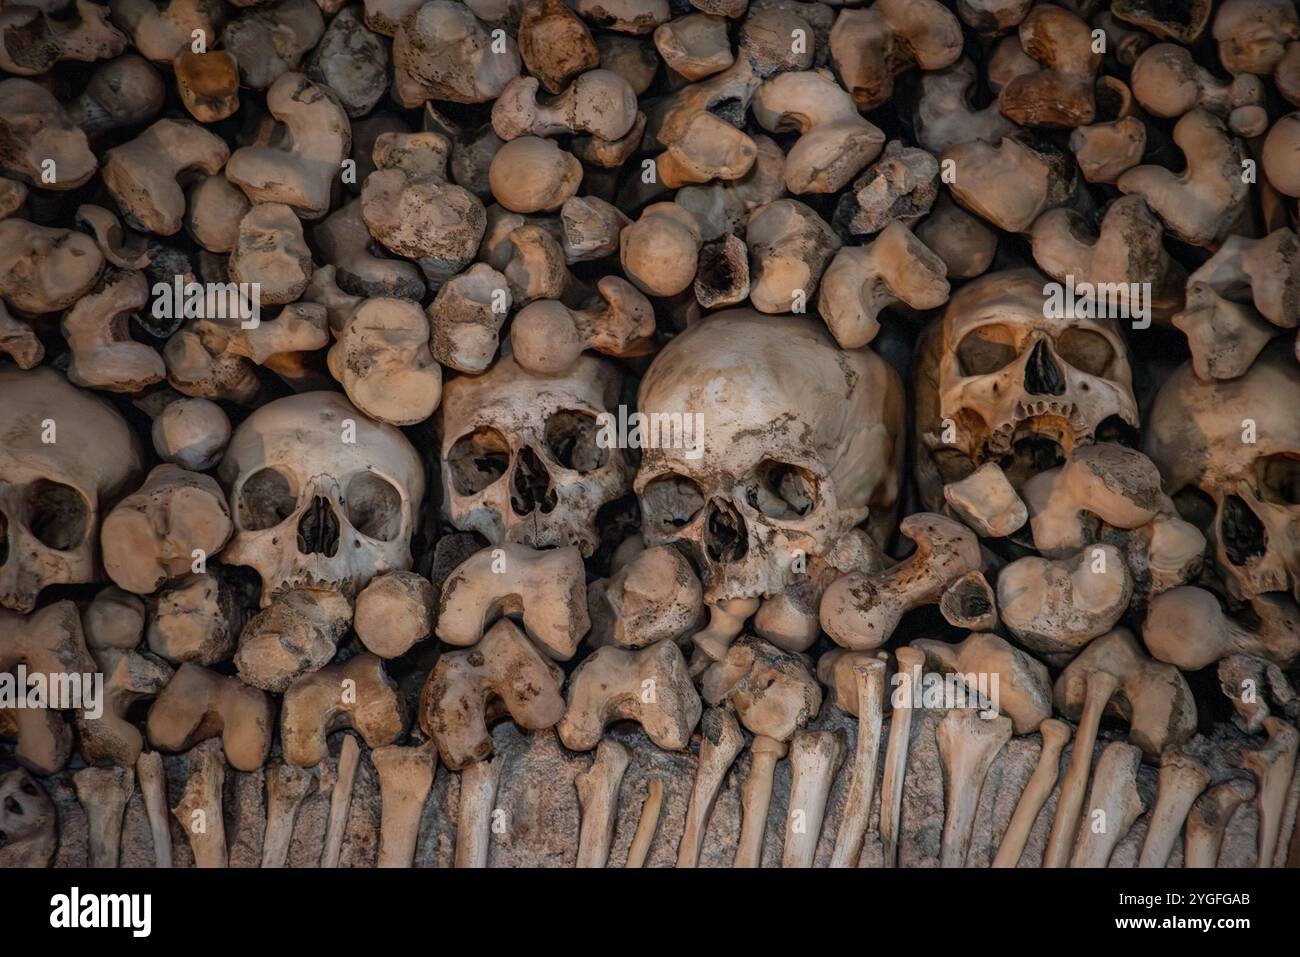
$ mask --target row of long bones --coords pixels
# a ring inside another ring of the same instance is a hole
[[[438,760],[460,776],[456,863],[486,864],[501,768],[488,727],[501,719],[596,756],[579,780],[581,865],[606,863],[630,752],[607,729],[635,721],[658,748],[699,754],[677,863],[696,864],[717,794],[748,743],[737,866],[759,864],[777,763],[792,766],[783,864],[811,865],[836,776],[847,790],[830,863],[856,865],[873,818],[889,865],[896,860],[913,710],[890,699],[926,673],[999,677],[996,706],[949,707],[935,731],[946,775],[941,863],[963,865],[987,769],[1013,736],[1039,736],[1042,753],[994,859],[1015,866],[1038,816],[1057,793],[1043,864],[1101,866],[1144,810],[1150,814],[1139,862],[1163,866],[1182,834],[1186,863],[1213,865],[1234,809],[1258,804],[1258,863],[1282,861],[1298,739],[1289,671],[1300,657],[1294,487],[1300,374],[1282,337],[1297,325],[1296,113],[1270,121],[1270,98],[1300,104],[1300,22],[1291,3],[1229,0],[1210,29],[1227,85],[1188,52],[1211,23],[1208,2],[1170,21],[1143,5],[989,3],[882,0],[866,10],[778,0],[695,0],[692,13],[655,1],[335,3],[289,0],[233,12],[219,1],[76,3],[70,20],[57,0],[0,11],[0,124],[4,125],[0,344],[20,368],[0,367],[0,487],[8,537],[0,582],[0,671],[105,674],[106,712],[0,711],[21,768],[0,777],[0,863],[48,864],[58,838],[40,778],[73,765],[94,864],[117,864],[124,808],[139,784],[161,865],[172,848],[161,752],[188,752],[186,789],[172,812],[202,867],[228,862],[221,797],[227,769],[267,772],[266,865],[284,864],[297,808],[312,788],[332,782],[324,865],[338,864],[362,738],[383,792],[379,864],[409,866]],[[1157,322],[1185,332],[1193,361],[1169,375],[1151,412],[1145,454],[1108,440],[1107,424],[1139,425],[1122,331],[1108,318],[1044,318],[1040,272],[991,268],[1001,232],[1025,237],[1042,274],[1091,282],[1151,282]],[[882,313],[944,306],[918,352],[916,472],[925,508],[900,523],[915,550],[897,563],[880,552],[900,500],[905,404],[900,379],[870,348]],[[248,330],[226,317],[135,318],[162,353],[127,330],[156,276],[258,283],[275,316]],[[425,491],[424,465],[402,428],[430,422],[439,441],[443,520],[488,542],[435,583],[408,569]],[[617,407],[626,370],[641,370],[640,410],[705,414],[704,453],[598,448],[590,422]],[[1230,772],[1206,754],[1185,672],[1215,666],[1252,746]],[[608,577],[587,581],[601,508],[635,491],[643,525],[615,553]],[[916,73],[915,147],[891,140],[861,115],[889,100],[899,73]],[[442,645],[414,715],[384,665],[435,637]],[[82,187],[100,173],[103,204],[80,205],[77,230],[37,224],[45,194]],[[969,637],[956,644],[922,638],[884,652],[903,616],[929,604]],[[1024,435],[1050,435],[1069,458],[1037,475],[1002,466]],[[1186,169],[1144,165],[1146,113],[1170,121]],[[59,102],[48,72],[59,60],[105,61],[79,100]],[[643,863],[656,834],[663,793],[650,786],[627,861]],[[1199,487],[1211,501],[1210,536],[1181,517],[1165,490]],[[88,389],[119,395],[152,420],[153,470],[123,415]],[[972,107],[971,35],[987,46],[992,105]],[[429,101],[494,105],[483,129],[459,129]],[[245,621],[230,565],[261,576],[261,609]],[[1119,190],[1092,236],[1080,179]],[[1163,232],[1213,254],[1190,275],[1162,249]],[[44,587],[105,581],[89,603],[37,602]],[[67,352],[45,366],[40,320],[59,314]],[[255,112],[234,149],[209,130],[243,106]],[[374,108],[385,94],[424,113],[424,132]],[[1157,799],[1145,809],[1134,785],[1140,762],[1159,766]],[[811,727],[828,707],[857,718],[853,737]],[[160,118],[168,70],[192,119]],[[1076,169],[1032,134],[1067,128]],[[1096,24],[1129,84],[1088,52]],[[619,263],[593,292],[569,267]],[[682,331],[655,358],[655,316]],[[201,248],[196,264],[165,240],[182,232]],[[89,145],[149,125],[99,158]],[[614,178],[646,153],[657,175]],[[670,92],[642,104],[663,61]],[[1127,738],[1100,732],[1104,713],[1128,725]],[[234,430],[221,404],[256,408]],[[1239,441],[1244,418],[1257,419],[1258,441]],[[196,29],[221,48],[189,50]],[[272,378],[297,394],[267,401]],[[265,90],[266,114],[239,96]],[[823,632],[837,647],[811,660]],[[1238,172],[1258,155],[1257,183]],[[349,159],[357,189],[339,189]]]

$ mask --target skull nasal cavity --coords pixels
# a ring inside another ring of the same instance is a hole
[[[531,448],[525,447],[517,454],[510,484],[510,495],[511,507],[517,515],[526,516],[539,509],[543,513],[549,513],[556,507],[557,500],[550,474],[541,460]]]
[[[340,534],[339,521],[329,500],[317,494],[302,515],[298,524],[297,543],[299,551],[303,554],[321,554],[332,558],[337,552]]]
[[[1242,498],[1231,494],[1224,500],[1219,531],[1226,556],[1235,566],[1244,566],[1251,558],[1263,556],[1266,551],[1266,532],[1260,520]]]
[[[1025,368],[1024,385],[1027,393],[1039,395],[1063,395],[1065,390],[1065,384],[1059,367],[1052,357],[1044,340],[1039,340],[1034,347]]]
[[[709,505],[704,534],[704,542],[709,558],[716,562],[727,562],[738,561],[746,555],[748,544],[746,527],[743,519],[729,503],[711,501]]]

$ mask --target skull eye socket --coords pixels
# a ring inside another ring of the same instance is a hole
[[[1056,339],[1056,351],[1063,360],[1076,369],[1093,376],[1103,376],[1111,366],[1115,357],[1115,351],[1109,340],[1104,336],[1092,330],[1080,328],[1071,328],[1063,331]]]
[[[484,427],[462,436],[453,444],[447,456],[447,465],[451,484],[459,495],[475,495],[496,482],[504,475],[509,465],[510,457],[509,445],[504,437],[494,429]]]
[[[608,449],[600,447],[597,443],[599,428],[596,418],[588,413],[570,410],[560,410],[546,420],[544,434],[545,443],[549,453],[559,464],[568,469],[582,473],[601,468],[608,461]]]
[[[1281,453],[1258,458],[1255,463],[1255,468],[1260,497],[1266,503],[1285,506],[1300,506],[1300,459],[1286,453]]]
[[[46,547],[61,551],[72,549],[85,539],[90,523],[90,507],[80,492],[68,485],[44,479],[40,479],[30,484],[26,492],[25,511],[30,532]]]
[[[1194,525],[1203,532],[1209,529],[1213,523],[1217,510],[1216,501],[1198,487],[1190,485],[1180,490],[1172,496],[1176,510],[1182,519]]]
[[[810,471],[795,465],[765,460],[756,468],[754,481],[747,490],[747,498],[750,505],[769,518],[791,520],[809,515],[817,502],[818,480]]]
[[[264,468],[254,473],[246,479],[241,487],[236,509],[238,522],[243,530],[258,531],[272,528],[280,524],[296,511],[298,494],[293,479],[276,468]]]
[[[397,539],[402,527],[402,505],[400,493],[392,484],[374,473],[365,472],[357,475],[350,480],[346,488],[344,505],[349,523],[362,534],[372,539],[387,542]]]
[[[1005,367],[1017,357],[1014,332],[1007,326],[997,323],[979,327],[968,333],[958,345],[957,356],[964,375],[985,375],[993,373]]]
[[[642,502],[643,520],[661,534],[671,534],[690,523],[705,505],[705,498],[699,486],[692,480],[684,476],[672,473],[655,478],[647,484],[641,496]]]

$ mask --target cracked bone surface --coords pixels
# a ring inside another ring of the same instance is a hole
[[[1252,781],[1244,777],[1235,777],[1211,787],[1195,801],[1187,817],[1184,841],[1184,867],[1216,867],[1219,859],[1227,827],[1238,808],[1255,797],[1257,789]]]
[[[1181,749],[1173,749],[1162,756],[1156,798],[1138,860],[1138,867],[1164,867],[1181,832],[1193,803],[1205,789],[1210,780],[1210,772],[1192,756]]]
[[[1145,809],[1136,786],[1137,770],[1142,758],[1141,749],[1120,741],[1112,741],[1102,752],[1097,762],[1088,796],[1085,815],[1070,859],[1070,867],[1100,868],[1107,866],[1112,852]]]
[[[685,826],[679,847],[677,866],[689,868],[697,866],[707,827],[718,794],[728,770],[744,746],[744,738],[731,711],[720,708],[709,708],[704,714],[700,725],[701,737],[695,780],[687,810]]]
[[[868,823],[874,790],[881,733],[886,663],[883,656],[853,662],[850,670],[858,722],[854,760],[846,802],[830,863],[830,867],[852,867],[857,865]]]
[[[145,806],[153,847],[153,861],[157,868],[172,868],[173,852],[168,815],[167,782],[165,771],[160,753],[156,751],[141,752],[135,768],[136,777]]]
[[[1244,750],[1241,755],[1242,765],[1254,775],[1257,783],[1256,795],[1259,819],[1256,868],[1270,868],[1276,866],[1275,853],[1280,852],[1281,861],[1285,861],[1286,849],[1279,846],[1286,808],[1300,745],[1300,734],[1294,726],[1281,719],[1271,717],[1264,720],[1264,729],[1268,737],[1266,744],[1258,750]]]
[[[575,785],[582,808],[581,826],[575,867],[582,868],[602,868],[606,866],[617,820],[618,796],[623,777],[630,760],[630,754],[624,746],[611,739],[604,739],[598,744],[596,758],[591,767],[575,777]]]
[[[324,760],[328,752],[326,738],[329,733],[347,727],[355,729],[372,749],[393,744],[400,739],[407,727],[406,706],[394,682],[385,671],[382,659],[368,652],[357,655],[344,663],[329,665],[294,681],[284,693],[280,717],[280,737],[286,761],[299,767],[314,767]]]
[[[410,868],[413,862],[423,809],[431,789],[437,762],[437,752],[431,748],[387,745],[371,751],[371,760],[378,774],[382,805],[379,851],[376,866],[383,868]]]
[[[186,785],[180,801],[171,811],[187,836],[193,853],[195,866],[201,868],[223,868],[228,866],[228,851],[222,794],[225,779],[226,761],[216,740],[210,739],[189,750],[186,760]]]
[[[936,729],[936,737],[943,762],[946,803],[940,861],[943,867],[965,867],[981,789],[987,773],[998,753],[1012,736],[1011,720],[1001,716],[987,716],[976,708],[954,708],[947,712]]]
[[[812,868],[820,836],[827,802],[845,750],[845,737],[842,731],[804,731],[796,732],[790,743],[791,786],[782,860],[782,868]]]
[[[134,790],[135,778],[133,768],[84,768],[73,775],[77,797],[86,813],[89,842],[89,866],[93,868],[117,868],[119,859],[124,809]]]

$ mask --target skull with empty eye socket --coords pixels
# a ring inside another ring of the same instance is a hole
[[[869,529],[879,545],[892,533],[899,490],[906,416],[902,383],[892,368],[870,349],[841,350],[820,322],[811,318],[766,316],[745,308],[708,316],[668,344],[653,361],[640,386],[637,411],[649,418],[651,435],[661,440],[645,445],[635,485],[642,509],[642,535],[650,546],[672,543],[689,555],[701,574],[709,602],[774,595],[793,580],[800,557],[825,557],[842,537],[869,516]],[[693,441],[672,442],[675,422],[695,423]]]
[[[1139,422],[1125,340],[1115,319],[1077,317],[1067,305],[1064,319],[1048,315],[1044,286],[1049,281],[1032,269],[995,272],[973,281],[951,298],[942,317],[926,331],[915,368],[919,449],[918,480],[926,507],[937,511],[942,505],[942,485],[960,479],[985,462],[998,462],[1017,488],[1032,475],[1060,464],[1076,446],[1097,441],[1118,441],[1132,445]]]
[[[225,563],[251,566],[262,576],[262,605],[267,606],[278,591],[301,587],[334,587],[352,596],[380,572],[411,567],[410,543],[424,490],[424,473],[418,454],[400,429],[370,420],[337,393],[315,391],[272,401],[251,414],[235,431],[218,471],[228,490],[237,532],[221,554]]]
[[[1230,591],[1241,600],[1267,592],[1290,591],[1300,600],[1300,368],[1286,346],[1278,342],[1258,358],[1246,374],[1233,380],[1206,382],[1197,378],[1190,363],[1179,368],[1162,386],[1152,406],[1145,451],[1161,471],[1167,491],[1183,518],[1199,526],[1213,544],[1217,563]]]
[[[600,442],[602,415],[615,415],[623,380],[619,367],[605,359],[583,354],[565,374],[552,377],[536,376],[521,368],[507,351],[482,375],[457,377],[446,384],[438,413],[445,515],[458,529],[478,532],[491,543],[512,542],[540,548],[575,544],[589,557],[598,545],[597,514],[601,508],[629,492],[634,469],[626,452],[614,442]]]
[[[0,371],[0,553],[0,605],[23,614],[31,611],[46,585],[86,583],[100,578],[98,564],[98,528],[101,514],[137,486],[143,473],[143,453],[128,423],[106,402],[71,385],[60,372],[45,367],[22,372],[11,367]]]

